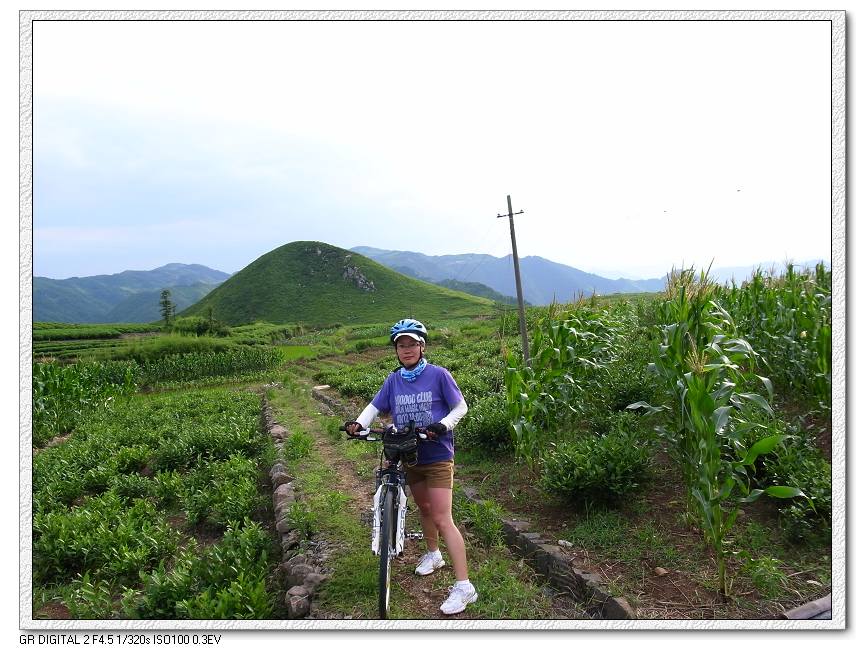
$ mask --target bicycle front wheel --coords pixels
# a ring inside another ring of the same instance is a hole
[[[379,617],[387,620],[389,606],[391,571],[391,550],[393,546],[393,541],[395,524],[394,501],[394,493],[393,489],[388,489],[384,496],[380,520],[379,543]]]

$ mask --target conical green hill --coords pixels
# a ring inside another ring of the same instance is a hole
[[[211,308],[213,317],[232,326],[259,321],[275,323],[301,322],[311,325],[325,325],[339,323],[381,322],[411,316],[421,319],[439,319],[492,312],[492,301],[437,286],[402,275],[357,253],[316,241],[299,241],[284,245],[262,256],[231,277],[197,303],[182,312],[182,316],[196,315],[207,316]]]

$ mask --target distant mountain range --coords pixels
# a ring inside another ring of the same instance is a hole
[[[150,322],[160,320],[159,301],[161,290],[170,289],[171,298],[179,311],[195,303],[229,277],[227,273],[196,264],[171,263],[150,271],[125,271],[116,274],[57,279],[33,277],[33,321],[84,323]]]
[[[364,246],[351,249],[404,274],[435,283],[452,280],[465,285],[480,283],[505,296],[515,299],[516,293],[512,256],[498,257],[481,254],[431,256],[415,252],[387,250]],[[596,294],[657,292],[665,288],[666,276],[650,279],[610,279],[536,256],[520,257],[520,268],[524,300],[535,305],[549,304],[554,300],[561,302],[572,300],[575,296]],[[750,278],[755,268],[759,267],[766,271],[782,272],[785,267],[784,262],[770,262],[734,267],[712,267],[708,274],[719,284],[735,282],[739,284]],[[813,259],[794,263],[798,267],[814,267],[820,260]]]
[[[410,309],[409,303],[381,293],[344,294],[342,286],[355,271],[373,279],[378,287],[399,287],[408,293],[432,289],[430,313],[444,314],[462,310],[469,305],[451,301],[456,296],[479,296],[486,306],[494,302],[514,304],[516,293],[511,255],[501,258],[480,254],[430,256],[417,252],[385,250],[360,245],[349,251],[318,242],[292,242],[261,257],[233,276],[201,265],[173,263],[148,271],[125,271],[117,274],[59,279],[33,277],[33,320],[80,323],[154,322],[160,319],[159,300],[162,289],[169,289],[178,313],[202,313],[206,307],[214,307],[214,316],[233,324],[259,319],[281,322],[302,321],[308,323],[334,322],[386,308]],[[528,304],[541,305],[572,300],[577,295],[654,292],[664,290],[665,277],[644,280],[610,279],[533,255],[520,259],[524,299]],[[754,266],[712,268],[709,274],[720,283],[749,279]],[[759,265],[765,270],[783,271],[783,263],[764,262]],[[817,260],[809,260],[796,266],[814,266]],[[348,311],[342,302],[348,299],[352,306]],[[369,304],[362,307],[363,297],[369,298]],[[440,286],[430,287],[416,280]]]
[[[450,280],[480,283],[505,296],[514,297],[516,293],[512,256],[498,257],[481,254],[430,256],[415,252],[386,250],[362,246],[352,250],[402,273],[431,282]],[[581,295],[623,293],[636,293],[662,291],[666,279],[631,280],[623,278],[613,280],[535,256],[520,257],[520,268],[524,300],[535,305],[549,304],[554,301],[565,302]]]

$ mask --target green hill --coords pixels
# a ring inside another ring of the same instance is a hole
[[[284,245],[262,256],[231,277],[197,303],[179,314],[205,316],[211,308],[213,317],[230,325],[236,325],[260,321],[275,323],[301,322],[311,325],[325,325],[339,323],[381,322],[411,316],[421,319],[437,319],[489,313],[494,309],[492,301],[447,289],[405,276],[359,254],[323,243],[311,241],[300,241]]]

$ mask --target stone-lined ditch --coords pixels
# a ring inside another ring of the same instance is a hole
[[[327,576],[327,570],[324,565],[325,556],[320,545],[311,545],[304,554],[297,551],[303,538],[301,532],[293,528],[289,515],[292,505],[303,496],[298,495],[293,484],[294,477],[289,475],[285,466],[282,462],[277,461],[270,470],[270,476],[273,489],[273,504],[276,529],[279,535],[282,554],[281,570],[287,590],[284,599],[289,618],[295,619],[308,617],[313,610],[313,595]],[[291,433],[283,426],[275,421],[272,409],[263,394],[261,415],[264,428],[271,437],[280,456],[286,439]]]

